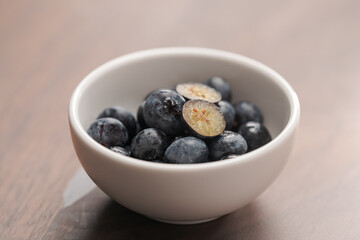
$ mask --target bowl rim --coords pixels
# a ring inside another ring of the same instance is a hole
[[[99,66],[82,79],[75,89],[70,100],[68,116],[70,126],[74,132],[85,145],[114,162],[124,164],[130,166],[157,170],[170,171],[194,171],[231,166],[235,164],[244,164],[270,152],[288,138],[298,127],[300,116],[300,104],[296,93],[287,81],[273,69],[253,59],[239,54],[221,50],[207,48],[191,47],[168,47],[166,48],[157,48],[139,51],[124,55],[111,60]],[[142,59],[165,56],[191,56],[214,57],[243,64],[258,71],[272,79],[284,93],[290,105],[290,116],[286,125],[280,133],[270,142],[258,149],[235,158],[225,160],[195,164],[173,164],[152,162],[121,155],[110,150],[102,146],[90,137],[82,126],[78,114],[79,99],[84,94],[84,90],[106,72],[123,65]]]

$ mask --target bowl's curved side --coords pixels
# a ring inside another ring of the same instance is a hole
[[[97,185],[101,189],[114,200],[126,207],[134,211],[150,217],[167,221],[191,222],[218,217],[232,212],[247,204],[268,188],[280,173],[285,165],[291,151],[296,130],[289,134],[282,145],[265,155],[257,155],[249,161],[244,162],[238,161],[231,165],[220,166],[216,168],[202,168],[186,171],[170,169],[166,170],[160,168],[148,172],[142,168],[135,168],[130,165],[125,165],[104,156],[100,153],[89,148],[74,132],[72,128],[71,133],[77,155],[84,169]]]

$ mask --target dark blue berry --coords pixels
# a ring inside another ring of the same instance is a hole
[[[169,146],[165,152],[164,158],[165,162],[172,163],[180,164],[201,163],[208,161],[208,157],[209,151],[207,146],[204,141],[194,137],[185,137],[175,141]]]
[[[236,130],[243,124],[249,121],[253,121],[261,123],[263,123],[263,117],[260,109],[255,105],[251,102],[247,101],[241,101],[234,104],[235,114],[236,114],[235,119],[235,130]]]
[[[123,123],[118,120],[114,118],[100,118],[95,121],[95,122],[91,124],[87,132],[94,140],[106,147],[117,146],[125,146],[125,145],[128,140],[128,132],[126,128]]]
[[[231,102],[231,88],[227,81],[220,77],[216,76],[214,76],[205,81],[205,84],[215,89],[220,92],[222,96],[222,100],[227,100],[225,101]]]
[[[147,125],[145,121],[143,112],[144,106],[146,101],[143,101],[139,106],[137,112],[137,119],[139,124],[141,128],[142,129],[148,128],[147,127]]]
[[[224,132],[217,137],[211,140],[208,144],[210,152],[208,157],[212,160],[219,160],[223,157],[230,154],[235,154],[239,155],[244,154],[247,150],[247,144],[244,138],[239,134],[231,131],[225,130]]]
[[[117,146],[112,146],[114,147],[110,147],[110,151],[111,150],[115,152],[126,156],[130,156],[130,152],[125,148]]]
[[[181,117],[181,113],[185,100],[181,95],[176,92],[172,90],[166,89],[159,89],[161,90],[156,90],[150,94],[145,103],[143,111],[144,118],[147,126],[159,129],[163,131],[169,135],[178,135],[183,131],[183,127]]]
[[[219,104],[218,105],[220,109],[220,110],[223,114],[226,122],[226,126],[225,128],[226,130],[230,130],[232,129],[235,118],[235,110],[232,104],[227,101],[221,101],[217,103]]]
[[[122,122],[127,129],[128,130],[129,138],[130,139],[135,136],[136,132],[136,121],[134,117],[130,111],[122,107],[118,106],[114,106],[112,107],[106,108],[98,117],[98,119],[101,118],[109,117],[117,119]]]
[[[162,159],[165,151],[169,144],[168,138],[164,132],[158,129],[152,128],[147,128],[138,133],[133,139],[130,147],[131,155],[136,158],[150,161],[158,159]]]
[[[266,127],[258,122],[247,122],[240,127],[239,132],[245,139],[248,145],[248,152],[258,148],[264,145],[272,140],[271,136],[269,132]]]

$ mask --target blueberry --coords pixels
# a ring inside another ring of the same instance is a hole
[[[139,106],[137,112],[137,119],[139,124],[141,128],[142,129],[148,128],[147,127],[147,125],[145,121],[143,112],[144,106],[146,101],[143,101]]]
[[[176,91],[180,94],[186,99],[192,100],[197,99],[204,100],[208,101],[212,103],[216,103],[220,101],[222,97],[221,93],[215,89],[204,84],[198,83],[181,83],[183,84],[178,84],[176,87]]]
[[[111,150],[115,152],[126,156],[130,156],[130,155],[129,151],[125,148],[117,146],[112,146],[114,147],[110,147],[110,151]]]
[[[247,150],[247,144],[244,138],[239,134],[231,131],[225,130],[222,134],[208,142],[209,149],[210,151],[209,156],[211,160],[219,160],[223,157],[230,154],[235,154],[240,155],[246,152]]]
[[[230,154],[228,155],[227,155],[221,158],[220,160],[231,159],[241,156],[239,155],[234,154]]]
[[[106,108],[103,112],[102,111],[98,117],[98,118],[111,117],[117,119],[122,122],[127,129],[129,136],[129,140],[133,138],[135,136],[136,132],[136,121],[134,117],[130,111],[122,107],[118,106],[114,106],[112,107]]]
[[[226,124],[224,116],[219,107],[209,101],[197,99],[193,99],[186,102],[183,107],[182,112],[182,117],[185,125],[190,133],[195,136],[203,139],[210,138],[220,135],[224,131]]]
[[[125,145],[128,140],[128,132],[126,128],[123,123],[118,120],[114,118],[100,118],[95,121],[95,122],[91,124],[87,132],[94,140],[106,147],[117,146],[125,146]]]
[[[269,132],[265,126],[258,122],[247,122],[240,127],[239,132],[245,139],[248,145],[248,152],[258,148],[264,145],[272,140],[271,136]]]
[[[165,151],[169,144],[168,138],[164,132],[158,129],[152,128],[148,128],[143,130],[134,137],[131,143],[130,150],[132,156],[139,159],[151,161],[159,159],[162,159]]]
[[[231,130],[233,126],[233,124],[235,117],[235,110],[231,103],[230,103],[227,101],[221,101],[217,103],[219,104],[218,105],[220,109],[220,110],[223,114],[226,122],[226,126],[225,129],[227,130]]]
[[[220,92],[222,96],[222,100],[229,101],[227,102],[231,102],[231,88],[227,81],[220,77],[216,76],[214,76],[205,81],[205,84],[215,89]]]
[[[247,101],[241,101],[234,104],[235,114],[236,114],[235,118],[235,122],[234,126],[236,131],[242,124],[243,124],[249,121],[253,121],[261,123],[263,123],[263,117],[261,112],[259,108],[251,102]]]
[[[175,141],[169,146],[165,152],[164,158],[165,162],[172,163],[183,164],[198,163],[207,162],[209,153],[208,148],[204,141],[194,137],[185,137]]]
[[[181,113],[185,100],[181,95],[176,92],[172,90],[166,89],[159,89],[161,90],[156,90],[150,94],[146,101],[144,106],[143,113],[146,124],[150,127],[159,129],[163,131],[168,135],[178,135],[183,131],[183,127],[181,117]]]

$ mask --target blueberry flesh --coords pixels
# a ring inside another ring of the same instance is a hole
[[[94,140],[106,147],[117,146],[121,146],[121,147],[125,146],[125,145],[128,140],[128,132],[126,128],[122,122],[117,119],[113,118],[100,118],[91,124],[87,132]]]
[[[183,126],[181,118],[181,113],[185,100],[181,95],[176,92],[172,90],[166,89],[160,89],[152,92],[147,99],[144,106],[143,113],[144,118],[146,123],[148,127],[156,128],[162,130],[168,135],[179,135],[183,130]]]
[[[265,126],[258,122],[247,122],[240,127],[239,132],[245,139],[248,145],[248,152],[249,152],[260,147],[264,145],[272,140],[271,136],[269,132]]]
[[[241,156],[239,155],[234,154],[231,154],[227,155],[221,158],[220,160],[232,159]]]
[[[146,101],[143,101],[139,106],[137,112],[137,119],[139,124],[142,129],[148,128],[147,127],[147,125],[145,121],[143,112],[144,106]]]
[[[112,146],[114,147],[110,147],[110,151],[111,150],[115,152],[126,156],[130,156],[130,152],[125,148],[117,146]]]
[[[165,152],[164,158],[165,162],[179,164],[185,164],[200,163],[207,162],[208,160],[209,151],[207,146],[204,141],[194,137],[185,137],[175,141],[169,146]]]
[[[220,109],[220,110],[223,114],[226,122],[226,125],[225,130],[230,130],[232,129],[235,117],[235,110],[231,103],[230,103],[227,101],[221,101],[217,103],[219,104],[218,105]]]
[[[158,129],[152,128],[148,128],[143,130],[134,137],[131,143],[130,150],[133,157],[144,160],[152,161],[162,159],[165,151],[169,144],[168,138],[164,132]]]
[[[236,125],[235,123],[235,128],[237,128],[243,124],[249,121],[253,121],[261,123],[263,123],[263,117],[260,109],[255,105],[251,102],[247,101],[241,101],[234,104],[235,114],[236,114],[235,119]]]
[[[216,76],[210,78],[205,81],[205,84],[215,89],[220,92],[222,96],[222,100],[224,100],[230,102],[231,102],[231,88],[227,81],[220,77]]]
[[[212,161],[219,160],[223,157],[230,154],[235,154],[239,155],[244,154],[247,150],[247,144],[244,138],[239,134],[231,131],[225,130],[222,134],[210,141],[208,144],[210,152],[209,153],[209,157]]]
[[[114,106],[112,107],[106,108],[98,117],[98,119],[101,118],[109,117],[117,119],[122,122],[127,129],[129,135],[129,139],[131,139],[135,136],[136,132],[136,121],[134,117],[130,111],[122,107],[118,106]]]

